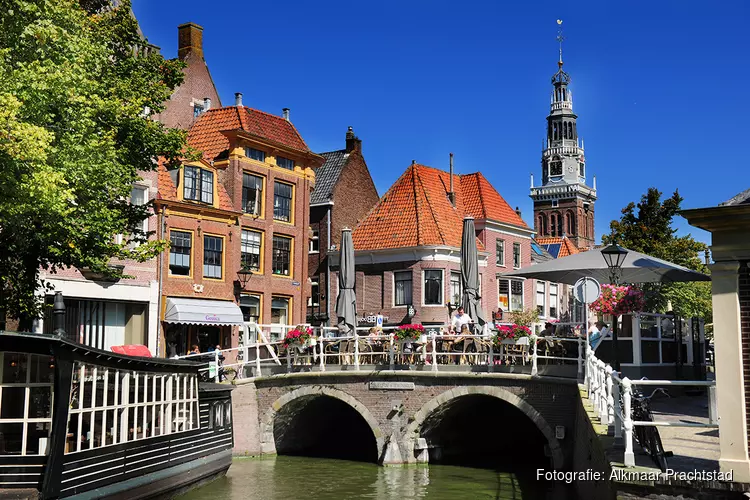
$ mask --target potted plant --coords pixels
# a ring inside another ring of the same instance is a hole
[[[415,341],[419,339],[424,333],[424,327],[420,324],[404,324],[406,325],[401,325],[394,331],[394,335],[397,340],[402,341]]]
[[[526,326],[515,324],[510,325],[502,325],[498,327],[495,334],[492,339],[493,344],[495,347],[499,347],[504,344],[516,344],[523,339],[529,337],[531,334],[531,330]]]
[[[288,331],[283,341],[284,347],[296,346],[300,347],[306,345],[313,336],[313,330],[309,327],[298,325],[295,329]]]
[[[642,311],[645,306],[645,300],[643,292],[637,288],[630,286],[617,286],[609,284],[603,284],[601,287],[601,296],[589,305],[591,310],[600,314],[609,314],[615,317],[625,314]]]

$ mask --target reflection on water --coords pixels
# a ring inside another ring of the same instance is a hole
[[[298,457],[279,456],[274,458],[235,460],[226,477],[180,497],[180,500],[238,500],[242,499],[281,500],[301,498],[307,500],[360,499],[404,499],[427,498],[436,500],[465,498],[469,499],[488,498],[501,500],[512,499],[542,500],[547,499],[563,500],[576,498],[559,486],[554,491],[552,485],[536,482],[533,477],[521,477],[513,473],[451,466],[441,466],[383,467],[368,463]]]

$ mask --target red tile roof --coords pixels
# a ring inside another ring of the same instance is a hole
[[[556,258],[564,257],[575,254],[580,253],[580,251],[572,242],[569,238],[565,237],[539,237],[535,240],[541,245],[545,245],[560,244],[560,251]]]
[[[423,165],[413,164],[391,187],[353,232],[354,247],[358,250],[373,250],[434,245],[460,247],[464,216],[472,216],[478,219],[490,219],[527,228],[524,223],[482,175],[478,173],[465,176],[454,175],[454,189],[456,196],[456,207],[452,206],[448,196],[450,181],[450,173]],[[477,239],[478,249],[484,250],[483,244]]]
[[[227,107],[210,109],[199,116],[189,130],[187,139],[190,146],[203,152],[205,159],[213,159],[220,153],[229,148],[230,144],[222,131],[239,130],[257,136],[262,139],[294,149],[306,152],[310,150],[292,123],[281,117],[247,107]]]

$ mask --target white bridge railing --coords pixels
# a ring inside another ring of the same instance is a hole
[[[560,337],[532,335],[517,342],[507,341],[497,345],[492,342],[494,332],[482,335],[452,335],[447,325],[426,326],[427,333],[415,340],[399,340],[393,332],[399,327],[385,327],[376,335],[367,333],[368,328],[359,328],[350,336],[340,336],[336,328],[314,328],[312,338],[303,345],[284,345],[285,332],[297,326],[245,323],[242,345],[232,348],[181,356],[177,358],[206,362],[208,366],[201,368],[204,378],[219,382],[230,367],[242,378],[251,370],[254,376],[283,372],[314,371],[359,371],[364,367],[394,370],[408,365],[435,372],[456,370],[455,365],[469,365],[473,371],[502,371],[504,366],[514,365],[514,371],[523,371],[538,376],[540,367],[549,368],[555,365],[576,366],[576,370],[568,370],[566,375],[583,379],[585,359],[585,338],[581,336]],[[566,332],[580,332],[580,324],[558,324]]]
[[[596,357],[593,351],[587,347],[586,359],[585,382],[591,402],[598,415],[600,423],[612,427],[616,441],[624,438],[624,464],[628,467],[635,467],[635,457],[633,445],[633,432],[635,426],[653,426],[718,428],[718,420],[715,390],[715,381],[683,380],[632,380],[627,377],[621,378],[619,373]],[[655,387],[683,386],[694,387],[705,387],[708,393],[709,405],[709,423],[680,422],[661,420],[634,420],[633,409],[633,394],[634,386]]]

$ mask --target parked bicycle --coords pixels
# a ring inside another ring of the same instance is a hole
[[[636,440],[640,445],[651,457],[663,473],[668,468],[667,459],[674,454],[664,450],[660,435],[657,427],[652,425],[640,425],[634,427],[634,433]],[[642,391],[633,385],[632,394],[632,417],[633,421],[642,421],[651,422],[654,420],[650,405],[650,401],[656,393],[661,393],[670,398],[668,392],[661,388],[658,388],[653,391],[650,396],[645,396]]]

